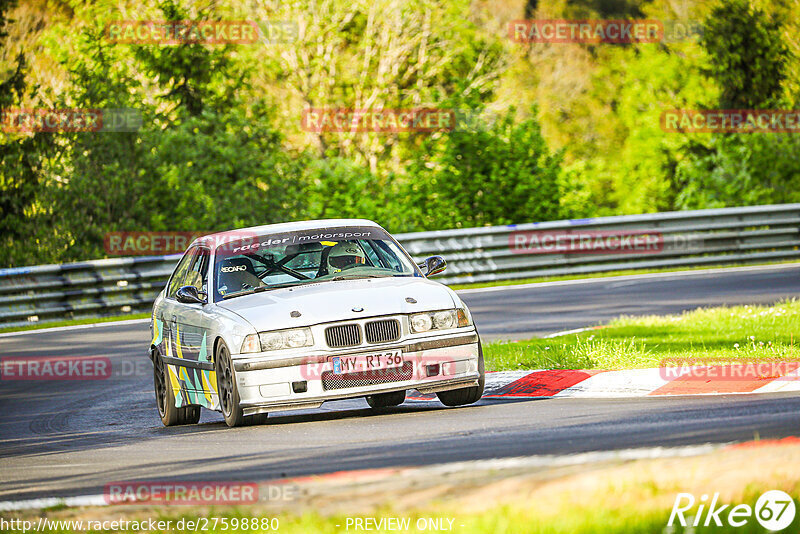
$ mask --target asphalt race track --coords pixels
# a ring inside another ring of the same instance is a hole
[[[556,454],[650,446],[670,446],[783,437],[800,433],[800,397],[786,394],[597,400],[593,399],[484,400],[472,406],[452,409],[436,403],[409,403],[384,414],[373,414],[362,399],[334,402],[312,411],[275,413],[263,426],[227,429],[218,413],[204,412],[200,425],[164,429],[158,418],[152,387],[152,367],[145,353],[150,336],[146,323],[138,323],[0,337],[0,356],[108,356],[115,374],[108,380],[47,382],[2,380],[0,392],[0,501],[41,497],[99,494],[109,482],[139,480],[264,480],[353,469],[429,464],[453,461],[538,454]],[[786,297],[800,296],[800,265],[762,268],[563,283],[463,292],[484,338],[520,338],[597,324],[621,314],[663,314],[712,305],[774,302]]]

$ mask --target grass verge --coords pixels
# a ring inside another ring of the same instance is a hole
[[[748,306],[703,308],[677,315],[636,317],[622,317],[612,321],[605,327],[580,333],[547,339],[531,339],[513,342],[495,342],[484,345],[487,370],[562,369],[625,369],[658,367],[666,360],[710,360],[723,362],[741,360],[751,361],[792,360],[798,357],[796,344],[800,328],[800,301],[788,300],[772,306]]]

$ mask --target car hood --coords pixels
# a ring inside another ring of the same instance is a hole
[[[420,277],[400,277],[331,281],[274,290],[237,297],[217,303],[220,307],[236,313],[252,324],[258,332],[375,316],[453,308],[455,304],[450,289],[441,284]],[[291,312],[299,312],[301,317],[291,317]]]

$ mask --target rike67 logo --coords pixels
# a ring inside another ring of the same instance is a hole
[[[713,531],[714,527],[744,527],[751,523],[753,519],[765,529],[774,532],[784,530],[793,523],[796,513],[796,505],[791,496],[781,490],[771,490],[762,494],[757,500],[754,507],[747,504],[730,505],[720,503],[719,492],[710,497],[704,493],[698,500],[692,493],[679,493],[676,497],[664,533],[678,532],[678,527],[683,527],[682,532],[694,532],[698,529]],[[752,527],[744,530],[752,531]]]

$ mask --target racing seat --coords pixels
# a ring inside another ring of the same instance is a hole
[[[222,261],[218,273],[217,287],[220,294],[224,294],[239,291],[246,288],[255,288],[265,284],[256,275],[251,261],[245,258],[230,258]]]

